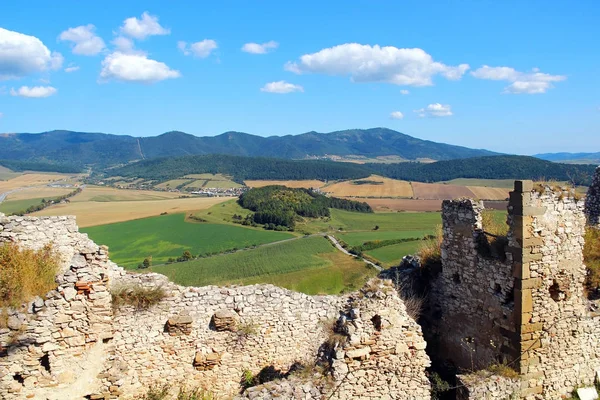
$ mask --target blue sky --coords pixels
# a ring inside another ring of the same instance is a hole
[[[232,1],[214,2],[118,1],[88,2],[58,1],[3,2],[0,8],[0,132],[38,132],[57,129],[151,136],[174,130],[210,136],[233,130],[265,136],[383,126],[423,139],[520,154],[566,151],[600,151],[600,2],[593,0],[572,2],[524,1],[302,1]]]

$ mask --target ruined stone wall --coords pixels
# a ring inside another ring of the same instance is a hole
[[[582,253],[586,220],[583,210],[584,204],[573,197],[569,191],[546,187],[532,190],[531,182],[524,182],[523,191],[513,194],[522,198],[522,208],[515,210],[515,219],[519,221],[515,230],[516,242],[522,246],[516,254],[522,254],[520,262],[516,265],[517,287],[515,294],[516,307],[520,310],[517,322],[521,343],[519,367],[524,382],[522,395],[540,398],[558,398],[562,395],[568,395],[578,386],[593,384],[596,371],[600,370],[600,318],[590,312],[590,304],[584,292],[584,283],[586,272]]]
[[[482,216],[483,206],[478,202],[468,199],[443,202],[442,218],[444,239],[441,247],[443,269],[432,282],[429,297],[431,301],[432,331],[427,338],[434,346],[440,359],[450,358],[458,367],[471,370],[481,368],[498,361],[507,354],[514,356],[514,338],[512,254],[493,255],[482,225]]]
[[[518,399],[521,387],[521,383],[519,379],[513,378],[509,378],[490,373],[486,371],[482,371],[475,373],[456,376],[458,385],[456,400],[513,400]]]
[[[587,219],[589,225],[596,227],[600,229],[600,166],[597,167],[591,184],[588,190],[585,202],[585,211]]]
[[[60,252],[64,261],[57,279],[57,289],[49,292],[46,299],[36,299],[21,310],[7,310],[10,315],[10,327],[0,330],[0,398],[7,399],[100,399],[131,398],[155,384],[170,384],[204,388],[226,398],[236,396],[241,390],[240,382],[245,369],[254,375],[266,370],[283,375],[297,362],[309,365],[328,357],[334,377],[324,380],[309,376],[293,376],[281,384],[305,397],[312,392],[317,399],[335,390],[334,398],[429,399],[429,384],[424,371],[429,362],[420,328],[407,314],[402,302],[393,290],[380,290],[383,286],[362,292],[363,300],[353,300],[352,296],[309,296],[270,285],[219,288],[214,286],[195,288],[177,286],[159,274],[130,274],[109,261],[107,249],[96,245],[77,231],[74,219],[69,217],[25,218],[0,216],[0,237],[27,247],[39,247],[51,242]],[[167,296],[148,310],[135,309],[128,304],[114,309],[110,293],[133,287],[162,288]],[[333,353],[323,352],[331,338],[333,322],[340,319],[344,321],[346,342]],[[370,319],[379,316],[377,325]]]

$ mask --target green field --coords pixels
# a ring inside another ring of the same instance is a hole
[[[14,213],[24,211],[31,206],[35,206],[40,205],[43,198],[34,198],[32,199],[14,200],[10,200],[0,203],[0,212],[4,213],[8,215]]]
[[[185,222],[185,214],[173,214],[80,229],[98,244],[104,244],[109,246],[111,260],[126,268],[135,268],[145,257],[152,256],[154,264],[163,263],[171,257],[175,258],[181,255],[183,251],[188,250],[194,255],[223,251],[235,248],[242,248],[287,239],[294,236],[289,233],[250,229],[237,225]]]
[[[426,230],[396,231],[379,231],[361,232],[339,233],[334,234],[336,237],[351,246],[359,246],[366,242],[371,241],[397,239],[406,239],[410,238],[419,239],[423,238],[427,235],[434,233],[435,224],[430,229]]]
[[[399,264],[403,256],[410,254],[414,255],[418,250],[422,242],[421,240],[404,242],[371,250],[365,253],[367,255],[380,261],[384,267],[388,267],[395,266]]]
[[[326,293],[331,294],[359,288],[375,271],[362,262],[341,253],[333,247],[329,241],[322,237],[316,236],[307,238],[298,238],[294,240],[242,251],[235,253],[194,260],[188,262],[152,267],[152,271],[164,274],[176,283],[191,286],[269,283],[310,294]]]

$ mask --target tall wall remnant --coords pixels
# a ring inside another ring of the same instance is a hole
[[[594,178],[593,176],[592,182],[588,190],[585,203],[585,211],[587,219],[589,225],[600,229],[600,166],[598,166],[595,171]]]
[[[331,394],[333,398],[362,397],[400,399],[428,399],[430,386],[425,374],[429,361],[420,327],[407,313],[402,302],[393,289],[381,283],[361,292],[362,299],[351,301],[351,296],[310,296],[269,285],[234,287],[184,287],[173,284],[160,274],[131,274],[109,261],[107,247],[98,246],[78,231],[73,217],[6,217],[0,213],[0,243],[13,240],[22,246],[38,248],[52,242],[62,255],[63,264],[56,279],[57,288],[46,295],[46,299],[36,298],[21,310],[0,310],[9,314],[9,327],[0,328],[0,399],[129,399],[144,392],[152,385],[170,384],[204,388],[224,398],[231,398],[240,392],[240,382],[246,370],[255,375],[267,370],[283,377],[298,362],[309,364],[320,358],[323,344],[329,341],[333,320],[344,320],[346,344],[337,347],[330,357],[333,376],[327,385],[314,384],[301,375],[279,382],[272,393],[262,387],[262,398],[281,398],[281,387],[287,387],[296,399],[318,399]],[[167,296],[149,310],[139,310],[130,305],[115,307],[110,296],[121,288],[162,288]]]
[[[590,312],[590,305],[583,290],[586,271],[582,253],[586,221],[583,202],[576,199],[569,190],[538,186],[534,187],[532,181],[517,181],[508,206],[509,231],[504,249],[490,258],[488,237],[481,223],[482,206],[471,200],[445,201],[443,205],[444,240],[442,248],[443,267],[440,276],[433,284],[432,299],[440,318],[434,324],[441,337],[440,349],[448,351],[446,356],[463,368],[481,368],[496,362],[506,362],[519,373],[521,381],[520,396],[529,399],[557,399],[572,392],[575,387],[593,384],[596,372],[600,369],[600,315]]]

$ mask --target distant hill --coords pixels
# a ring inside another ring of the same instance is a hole
[[[307,179],[334,180],[359,179],[375,174],[402,180],[425,182],[445,181],[460,178],[495,179],[540,179],[564,181],[574,179],[579,184],[588,184],[595,167],[590,165],[574,165],[555,163],[525,156],[492,156],[443,161],[427,164],[412,162],[389,164],[376,163],[368,164],[359,164],[317,160],[289,160],[269,158],[260,158],[217,155],[160,158],[141,161],[122,167],[105,170],[106,175],[140,178],[163,181],[195,173],[219,173],[233,176],[236,181],[251,180],[300,180]]]
[[[297,135],[262,137],[239,132],[228,132],[212,137],[198,137],[186,133],[173,131],[154,137],[137,137],[99,133],[88,133],[59,130],[36,134],[24,133],[0,134],[0,159],[48,161],[53,162],[83,165],[106,165],[122,164],[141,159],[172,156],[218,154],[246,156],[274,157],[292,159],[301,159],[331,155],[344,156],[363,156],[369,158],[381,156],[398,156],[408,160],[426,159],[445,160],[497,154],[486,150],[473,149],[418,139],[386,128],[358,129],[324,133],[310,132]]]
[[[537,154],[533,157],[549,161],[565,163],[576,164],[593,164],[597,165],[600,164],[600,152],[592,153],[574,153],[563,152],[559,153],[551,153]]]

